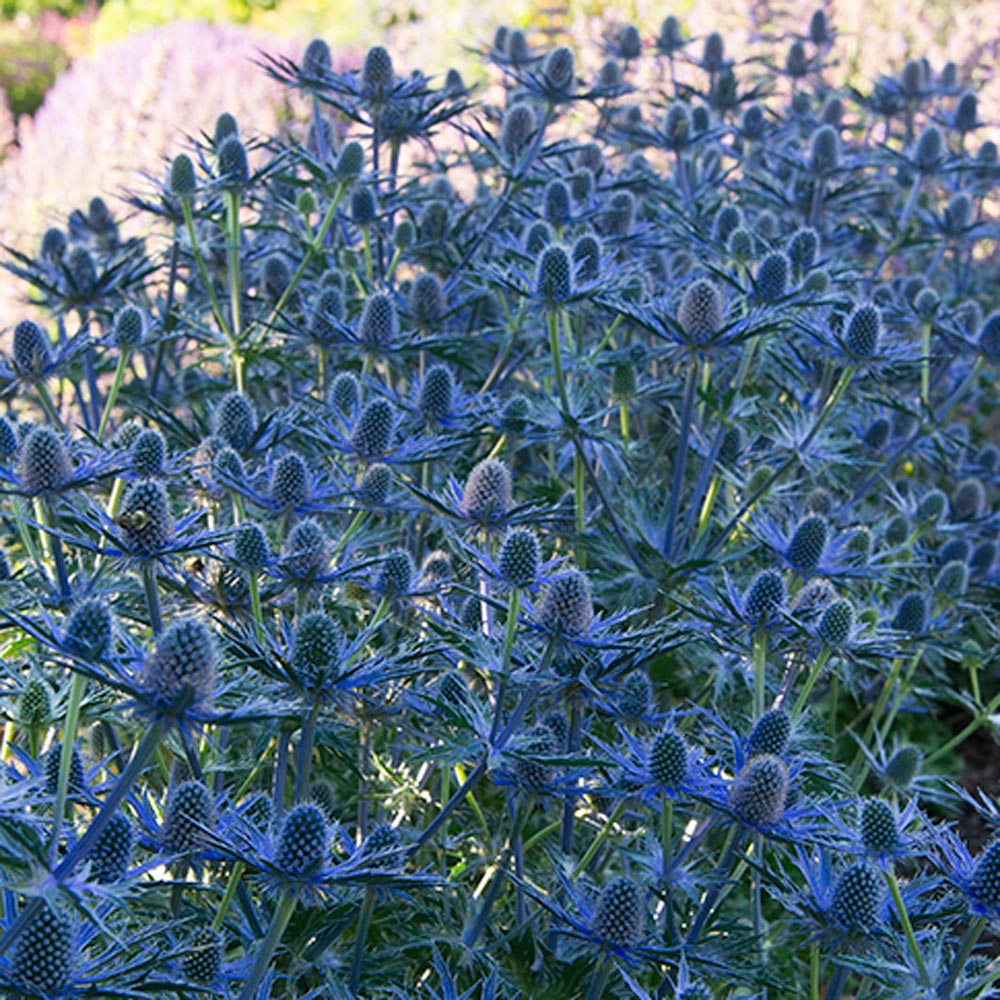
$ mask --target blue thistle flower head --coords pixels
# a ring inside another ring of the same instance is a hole
[[[208,707],[215,693],[217,656],[215,640],[207,626],[196,618],[185,618],[163,630],[146,662],[143,677],[143,688],[152,704],[167,714],[181,715],[191,708],[200,709]]]
[[[71,982],[75,956],[75,936],[73,924],[68,915],[45,905],[31,920],[24,929],[19,939],[11,961],[10,971],[13,982],[30,994],[46,997],[60,993]]]
[[[65,487],[72,474],[69,460],[62,438],[52,429],[43,425],[32,429],[21,446],[19,465],[20,480],[25,491],[30,495],[41,495],[57,493]]]
[[[636,948],[643,939],[645,932],[645,907],[642,889],[634,879],[624,876],[611,881],[600,891],[592,920],[592,929],[596,937],[612,949],[624,951]]]
[[[330,839],[325,816],[321,808],[313,802],[303,802],[292,808],[282,822],[275,852],[275,861],[282,870],[295,880],[321,867],[326,860]]]
[[[169,792],[160,835],[160,841],[164,851],[169,855],[186,856],[196,855],[204,849],[216,823],[216,809],[211,793],[202,781],[188,780],[177,785]]]
[[[369,296],[361,313],[361,319],[358,324],[358,343],[373,354],[384,354],[391,349],[399,334],[399,316],[396,310],[396,302],[388,292],[377,292]]]

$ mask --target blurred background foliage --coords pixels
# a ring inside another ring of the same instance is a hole
[[[389,45],[400,68],[441,74],[454,65],[470,82],[482,80],[482,70],[470,47],[487,45],[499,24],[528,29],[535,44],[567,43],[593,58],[594,42],[631,22],[650,40],[667,14],[677,15],[691,40],[717,30],[748,76],[768,71],[760,56],[768,39],[791,39],[807,30],[809,18],[821,0],[718,0],[710,4],[684,0],[477,0],[227,0],[0,0],[0,245],[32,247],[46,227],[98,194],[113,199],[141,173],[160,174],[164,157],[175,154],[185,141],[177,123],[190,135],[209,128],[219,112],[229,110],[250,133],[270,132],[293,112],[253,62],[262,49],[298,55],[310,37],[323,36],[343,66],[359,64],[364,50],[373,43]],[[898,71],[908,58],[926,56],[937,66],[953,60],[959,81],[979,88],[981,119],[992,124],[1000,120],[1000,77],[992,71],[1000,54],[1000,4],[993,0],[827,0],[823,4],[838,33],[835,52],[838,83],[867,82]],[[0,326],[10,325],[11,292],[0,277]]]

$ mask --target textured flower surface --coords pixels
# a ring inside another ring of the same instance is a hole
[[[3,251],[21,289],[0,371],[0,993],[57,1000],[88,997],[439,997],[443,1000],[796,997],[980,1000],[997,989],[986,930],[1000,915],[1000,813],[978,760],[1000,718],[997,650],[1000,320],[995,106],[977,86],[990,66],[931,54],[866,74],[852,62],[849,14],[756,9],[751,32],[730,30],[718,4],[650,23],[601,24],[596,45],[554,23],[497,30],[475,86],[380,43],[358,58],[315,38],[300,57],[272,52],[224,77],[246,90],[204,119],[181,120],[135,192],[115,173],[51,210],[28,246]],[[131,49],[127,88],[106,86],[105,145],[126,153],[129,133],[116,129],[118,93],[155,103],[149,40]],[[246,110],[257,86],[287,95],[279,129]],[[86,158],[84,142],[51,142],[38,177]],[[221,33],[193,28],[177,35],[210,45]],[[87,71],[71,70],[86,107]]]

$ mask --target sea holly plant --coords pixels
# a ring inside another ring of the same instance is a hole
[[[149,214],[146,237],[119,241],[116,205],[99,200],[5,262],[26,285],[25,315],[11,317],[0,420],[0,713],[0,989],[17,996],[438,997],[989,997],[1000,980],[992,949],[1000,908],[1000,808],[961,766],[993,741],[1000,705],[997,667],[998,387],[997,151],[970,80],[917,59],[857,91],[836,86],[836,28],[820,11],[766,59],[731,56],[720,33],[692,40],[677,19],[609,31],[599,52],[536,48],[520,29],[502,29],[484,50],[488,90],[468,86],[456,72],[404,72],[381,46],[344,71],[317,38],[299,60],[262,56],[256,68],[304,96],[304,116],[275,136],[249,134],[222,108],[213,131],[178,144],[156,198],[127,196],[126,205]]]

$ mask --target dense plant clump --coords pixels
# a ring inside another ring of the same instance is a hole
[[[988,998],[1000,977],[986,942],[1000,914],[1000,848],[969,847],[960,831],[1000,821],[1000,804],[951,780],[966,742],[997,725],[997,402],[996,157],[970,84],[957,70],[911,61],[862,90],[829,83],[837,31],[821,10],[766,65],[732,59],[719,32],[693,40],[676,19],[608,34],[595,73],[581,53],[502,28],[484,52],[492,83],[481,99],[454,71],[439,79],[407,71],[381,46],[344,72],[319,38],[300,60],[260,55],[258,71],[295,94],[308,122],[262,136],[231,112],[173,149],[160,186],[127,199],[166,239],[122,240],[119,213],[99,196],[5,261],[47,319],[9,316],[11,354],[1,362],[0,757],[0,992],[29,996],[422,997],[875,997]]]

